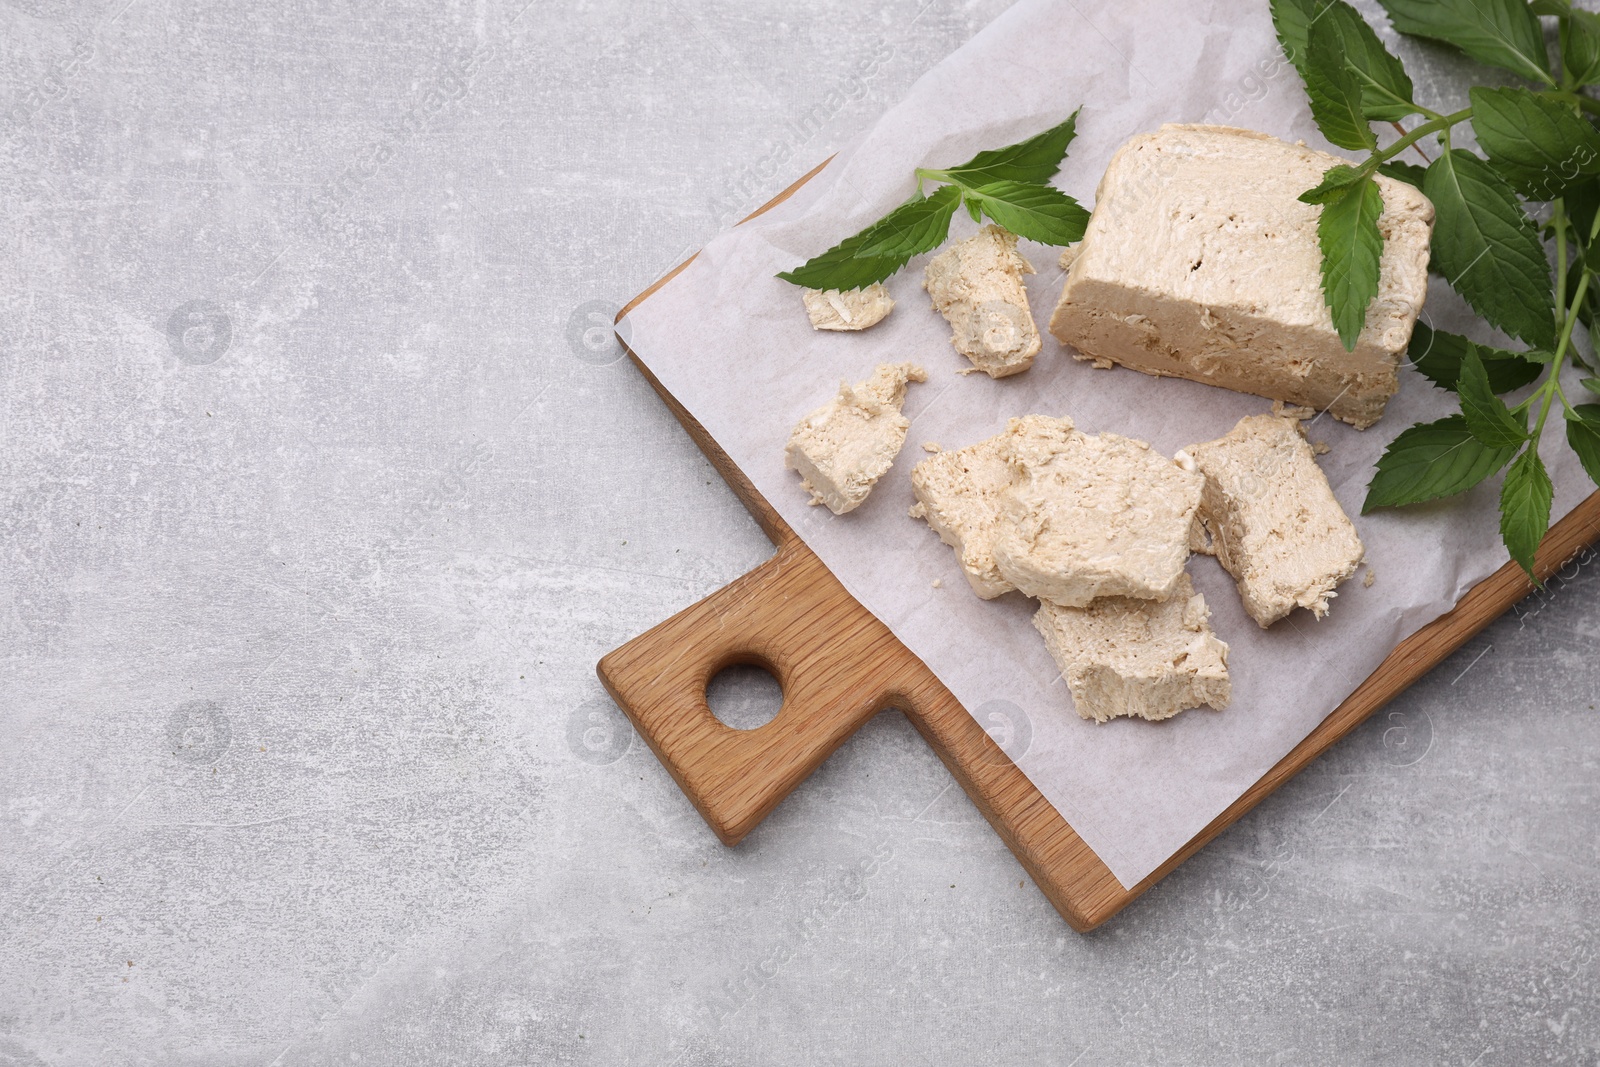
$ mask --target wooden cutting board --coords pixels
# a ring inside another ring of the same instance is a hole
[[[1132,889],[1127,889],[926,666],[850,594],[762,497],[727,455],[630,350],[629,355],[777,546],[775,555],[760,567],[602,658],[597,670],[604,685],[723,843],[733,846],[869,718],[890,707],[905,713],[1066,921],[1081,933],[1105,922],[1533,589],[1523,572],[1510,563],[1470,591],[1454,609],[1400,644],[1363,684],[1294,749],[1164,865]],[[735,664],[759,665],[775,676],[783,690],[782,709],[768,724],[753,730],[735,730],[716,720],[707,703],[706,686],[717,673]],[[1600,493],[1594,494],[1550,531],[1537,556],[1537,571],[1547,577],[1600,536]],[[753,218],[785,200],[826,166],[826,161],[749,217]],[[619,320],[687,266],[691,258],[636,298],[617,315]]]

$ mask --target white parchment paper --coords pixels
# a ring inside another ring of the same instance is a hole
[[[1030,619],[1035,605],[1017,593],[989,603],[972,595],[949,549],[923,523],[909,519],[909,473],[927,440],[958,448],[999,431],[1011,415],[1068,414],[1087,432],[1112,431],[1149,441],[1165,453],[1226,433],[1241,416],[1269,410],[1269,402],[1193,383],[1080,364],[1049,335],[1032,371],[1003,381],[955,373],[968,365],[949,345],[949,330],[919,287],[926,256],[888,282],[898,306],[884,324],[858,335],[812,331],[795,288],[773,277],[877,218],[909,195],[913,168],[945,166],[1045,129],[1082,104],[1079,135],[1056,183],[1088,205],[1113,150],[1129,137],[1173,121],[1237,124],[1326,148],[1310,119],[1298,77],[1282,58],[1262,0],[1076,2],[1024,0],[916,83],[908,96],[788,202],[710,243],[691,266],[632,313],[621,327],[630,345],[856,597],[891,629],[1002,742],[1024,771],[1127,887],[1161,865],[1302,739],[1369,675],[1398,642],[1445,611],[1507,559],[1496,530],[1495,481],[1458,500],[1362,517],[1359,508],[1377,456],[1403,427],[1450,413],[1453,399],[1408,369],[1382,423],[1364,433],[1322,417],[1309,430],[1333,447],[1320,462],[1366,544],[1376,583],[1346,582],[1330,616],[1319,622],[1301,611],[1265,633],[1244,613],[1231,580],[1210,557],[1194,557],[1188,569],[1213,610],[1213,628],[1232,648],[1233,704],[1225,713],[1198,708],[1162,724],[1122,720],[1100,726],[1080,719]],[[794,423],[830,397],[841,379],[861,380],[880,362],[907,359],[927,367],[931,380],[909,391],[909,444],[865,505],[842,518],[808,505],[796,475],[783,467],[783,446]],[[1589,483],[1557,432],[1546,436],[1559,518],[1583,499]],[[1022,243],[1039,273],[1028,284],[1034,313],[1043,328],[1062,285],[1055,250]],[[1436,280],[1425,316],[1438,326],[1481,334],[1458,300]],[[951,237],[975,229],[961,212]]]

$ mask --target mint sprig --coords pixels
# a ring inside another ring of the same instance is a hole
[[[1050,245],[1067,245],[1082,239],[1090,214],[1077,201],[1046,183],[1055,175],[1076,132],[1076,112],[1063,122],[1031,138],[1003,148],[982,151],[964,164],[942,170],[917,169],[917,190],[912,198],[878,221],[793,270],[778,274],[779,278],[807,288],[851,290],[886,280],[913,258],[943,244],[955,211],[964,203],[976,222],[984,216],[1016,235]],[[926,181],[940,184],[926,196],[921,190]]]
[[[1549,524],[1552,491],[1539,447],[1551,413],[1562,411],[1567,440],[1592,478],[1600,485],[1600,404],[1572,405],[1560,379],[1568,362],[1589,369],[1572,343],[1576,326],[1595,329],[1600,270],[1600,102],[1584,91],[1600,82],[1600,17],[1558,0],[1379,0],[1398,32],[1450,44],[1471,58],[1517,75],[1532,85],[1507,87],[1496,77],[1470,90],[1468,107],[1445,114],[1416,103],[1405,69],[1346,0],[1270,0],[1275,28],[1287,57],[1304,78],[1313,117],[1329,141],[1366,157],[1332,166],[1301,201],[1322,206],[1318,227],[1325,301],[1345,347],[1353,349],[1379,281],[1383,237],[1367,199],[1377,173],[1422,189],[1437,209],[1431,264],[1485,321],[1531,346],[1527,352],[1507,352],[1417,324],[1409,351],[1414,366],[1435,384],[1458,394],[1462,413],[1401,432],[1380,459],[1363,510],[1417,503],[1464,492],[1509,466],[1500,496],[1501,533],[1511,555],[1533,578],[1534,553]],[[1415,115],[1423,120],[1381,149],[1371,122],[1395,123]],[[1452,130],[1470,121],[1482,155],[1452,145]],[[1437,151],[1426,168],[1396,158],[1437,138]],[[1555,18],[1560,64],[1552,67],[1541,18]],[[1514,406],[1500,397],[1538,382],[1531,394]],[[1584,378],[1584,387],[1600,396],[1600,378]]]

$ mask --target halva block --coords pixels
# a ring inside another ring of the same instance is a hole
[[[1425,299],[1434,207],[1418,189],[1379,175],[1384,209],[1378,225],[1385,239],[1379,288],[1353,353],[1343,349],[1323,294],[1317,226],[1322,207],[1299,202],[1299,195],[1320,183],[1324,171],[1345,160],[1251,131],[1215,126],[1171,125],[1135,138],[1119,149],[1100,183],[1094,210],[1050,323],[1051,333],[1087,361],[1183,378],[1324,410],[1362,429],[1376,422],[1398,387],[1397,368]]]

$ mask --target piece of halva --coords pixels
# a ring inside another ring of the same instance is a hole
[[[832,331],[855,331],[864,330],[882,321],[894,307],[894,302],[882,282],[847,291],[808,289],[803,290],[803,302],[814,329]]]
[[[845,514],[862,504],[879,478],[890,469],[906,438],[910,422],[901,412],[908,382],[926,382],[925,370],[908,362],[879,365],[870,379],[853,385],[842,381],[837,397],[801,420],[795,427],[786,447],[786,465],[799,473],[813,505],[823,504],[836,514]]]
[[[1041,347],[1041,337],[1030,310],[1022,277],[1035,269],[1016,249],[1017,237],[995,225],[987,225],[971,238],[960,241],[928,262],[923,283],[935,309],[942,313],[952,328],[952,345],[977,368],[995,379],[1027,371]]]
[[[1079,716],[1101,722],[1123,715],[1155,721],[1169,718],[1186,709],[1206,705],[1221,711],[1231,700],[1231,682],[1227,667],[1228,646],[1216,637],[1208,623],[1209,611],[1202,596],[1194,591],[1187,574],[1182,574],[1169,600],[1155,601],[1116,597],[1098,599],[1086,607],[1067,607],[1044,601],[1033,619],[1071,692]]]
[[[958,450],[940,452],[914,466],[911,479],[916,502],[911,511],[912,518],[923,518],[942,540],[956,550],[961,570],[977,595],[989,600],[1015,588],[1000,575],[994,559],[993,547],[999,514],[999,495],[1012,483],[1013,469],[1002,453],[1004,433]]]
[[[1364,558],[1364,548],[1354,526],[1335,497],[1297,420],[1270,415],[1246,416],[1224,437],[1180,451],[1177,462],[1204,476],[1200,516],[1209,536],[1211,552],[1235,579],[1246,610],[1265,629],[1300,606],[1322,618],[1337,586],[1351,576]]]
[[[1099,597],[1117,596],[1164,601],[1177,590],[1189,552],[1193,522],[1200,503],[1203,479],[1137,440],[1110,433],[1088,435],[1076,430],[1070,419],[1032,416],[1013,420],[1001,440],[1001,453],[1014,470],[1014,482],[1000,494],[1000,510],[993,550],[999,575],[1025,594],[1065,606],[1082,606]]]
[[[1100,367],[1115,363],[1153,375],[1174,376],[1316,408],[1363,429],[1377,421],[1398,386],[1397,368],[1425,299],[1434,207],[1418,189],[1383,176],[1376,177],[1385,206],[1378,224],[1384,238],[1379,289],[1353,352],[1344,350],[1323,295],[1317,226],[1322,207],[1299,202],[1300,194],[1321,183],[1323,172],[1345,160],[1259,133],[1226,127],[1167,124],[1156,133],[1135,137],[1117,151],[1099,186],[1094,212],[1049,325],[1054,336]]]

